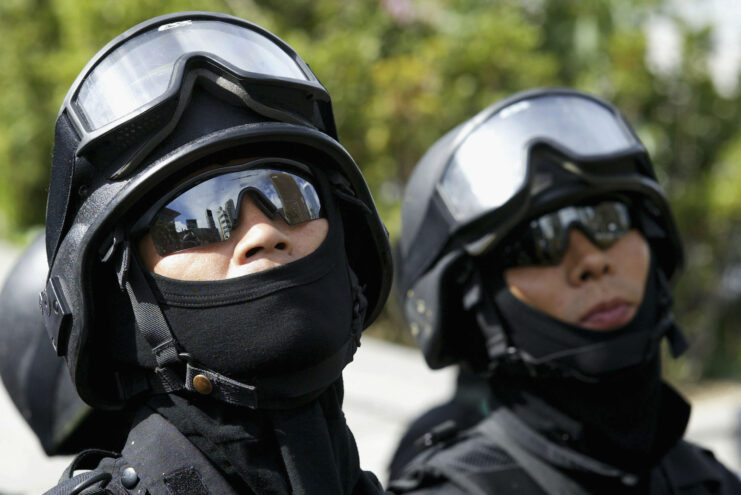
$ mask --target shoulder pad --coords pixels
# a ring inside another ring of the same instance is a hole
[[[440,437],[430,436],[430,445],[409,463],[399,478],[391,481],[389,487],[393,493],[413,492],[422,489],[435,493],[447,493],[454,489],[469,494],[506,493],[525,489],[524,493],[539,494],[543,492],[522,469],[509,454],[480,434],[474,429],[460,431],[447,428],[438,429]]]

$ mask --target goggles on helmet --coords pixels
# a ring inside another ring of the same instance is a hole
[[[261,210],[272,219],[277,213],[289,226],[321,218],[321,202],[314,186],[307,179],[286,171],[269,167],[281,164],[261,163],[260,168],[243,169],[245,164],[208,171],[183,183],[166,199],[159,202],[150,210],[153,214],[145,217],[137,224],[142,226],[133,230],[148,231],[159,255],[163,256],[188,249],[227,240],[238,225],[242,201],[247,194]]]
[[[570,231],[575,228],[585,234],[589,240],[601,249],[607,249],[627,234],[632,225],[629,208],[626,204],[616,201],[605,201],[595,205],[583,206],[568,206],[533,219],[522,229],[515,230],[490,259],[494,263],[499,267],[507,268],[526,266],[543,266],[556,265],[561,262],[568,247]]]
[[[102,141],[126,141],[130,146],[142,139],[156,141],[165,138],[156,131],[173,125],[188,102],[196,75],[202,75],[217,85],[227,87],[251,109],[274,120],[310,125],[335,137],[336,131],[331,111],[329,95],[308,67],[288,45],[270,33],[241,19],[210,13],[186,13],[179,17],[167,16],[142,25],[134,33],[126,33],[106,47],[81,75],[70,92],[65,106],[81,137],[78,155]]]
[[[575,158],[591,158],[644,150],[616,112],[598,101],[579,94],[559,93],[545,93],[525,99],[518,100],[492,114],[486,114],[483,120],[474,121],[475,130],[468,126],[461,131],[468,134],[454,152],[438,185],[439,191],[448,209],[460,226],[504,204],[511,199],[527,184],[530,171],[528,166],[529,152],[533,144],[540,142],[551,144],[566,151]]]

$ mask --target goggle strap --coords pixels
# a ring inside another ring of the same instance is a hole
[[[290,112],[281,110],[265,105],[254,99],[244,87],[222,76],[205,69],[199,69],[196,71],[197,76],[203,78],[233,97],[233,100],[238,100],[246,107],[261,115],[273,120],[317,128],[312,123]]]
[[[250,96],[250,94],[240,86],[236,85],[235,94],[242,102],[246,107],[263,116],[276,121],[305,126],[316,129],[316,126],[306,119],[302,118],[294,113],[265,105]]]
[[[110,180],[120,180],[125,177],[134,172],[146,157],[170,134],[177,124],[183,111],[185,106],[181,105],[176,111],[172,119],[163,126],[160,130],[149,137],[142,140],[139,144],[126,151],[124,157],[116,170],[110,176]]]

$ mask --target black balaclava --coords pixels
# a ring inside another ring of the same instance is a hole
[[[260,384],[260,377],[295,373],[319,388],[316,392],[277,409],[250,409],[183,392],[150,397],[147,406],[167,418],[212,461],[241,492],[259,494],[380,493],[380,486],[373,475],[360,470],[356,445],[341,409],[343,395],[341,369],[350,360],[360,334],[353,309],[355,288],[345,252],[342,222],[328,183],[319,170],[313,171],[329,225],[327,237],[314,253],[286,265],[238,278],[208,282],[179,281],[149,273],[146,277],[180,346],[193,362],[242,382]],[[323,362],[339,352],[349,352],[340,365],[316,371],[315,364]]]
[[[599,351],[549,366],[537,365],[522,368],[504,367],[491,379],[494,403],[508,408],[532,427],[553,441],[629,472],[640,473],[655,463],[682,437],[689,415],[689,406],[661,381],[659,342],[668,328],[658,328],[665,325],[660,276],[652,263],[647,281],[643,300],[635,317],[623,327],[607,332],[592,331],[557,320],[520,301],[502,284],[495,295],[496,304],[508,333],[516,345],[539,356],[564,354],[576,347],[592,347]],[[627,359],[615,359],[621,351],[637,354]],[[638,336],[628,346],[623,342],[628,335]]]
[[[341,221],[328,186],[320,174],[316,179],[330,227],[326,238],[315,251],[300,259],[272,269],[231,279],[212,281],[181,281],[149,273],[148,278],[176,340],[195,362],[237,380],[251,383],[255,377],[285,375],[305,370],[331,357],[352,341],[353,299],[348,264],[345,252]],[[328,385],[338,378],[334,369],[335,376],[324,377],[324,386]]]

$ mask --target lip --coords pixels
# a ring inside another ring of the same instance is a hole
[[[589,329],[602,330],[610,330],[621,326],[629,322],[635,314],[635,305],[622,299],[617,298],[604,302],[598,303],[587,311],[579,320],[579,325]]]

